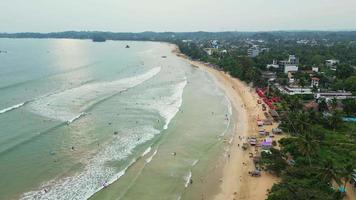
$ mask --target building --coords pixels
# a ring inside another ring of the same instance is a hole
[[[289,64],[285,64],[284,67],[284,73],[288,74],[286,73],[290,72],[297,72],[298,70],[298,66],[297,65]]]
[[[319,72],[319,68],[317,67],[312,67],[312,71],[318,73]]]
[[[289,84],[293,84],[295,81],[293,74],[294,73],[288,72],[288,80]]]
[[[315,99],[326,99],[328,101],[332,99],[345,99],[356,98],[354,95],[353,97],[351,92],[340,91],[342,92],[335,91],[337,92],[321,92],[314,94]]]
[[[304,88],[297,86],[284,86],[276,85],[277,89],[282,93],[290,95],[298,95],[302,94],[304,95],[309,94],[313,94],[311,89],[310,87]]]
[[[299,59],[294,55],[289,55],[289,56],[288,60],[286,60],[280,61],[280,65],[283,66],[284,70],[284,73],[288,74],[286,73],[290,72],[294,72],[298,71],[298,69]]]
[[[203,49],[206,54],[210,56],[213,54],[214,49],[212,48],[205,48]]]
[[[337,65],[339,64],[339,60],[331,59],[330,60],[326,60],[325,63],[326,66],[331,68],[332,69],[336,70]]]
[[[278,61],[277,60],[273,60],[272,64],[268,64],[266,67],[267,67],[267,69],[273,68],[278,69],[279,68]]]
[[[299,63],[299,59],[294,55],[289,55],[288,64],[293,65],[298,65]]]
[[[263,78],[268,80],[269,81],[274,81],[277,77],[277,76],[275,72],[264,71],[261,73]]]
[[[250,57],[256,57],[260,54],[260,50],[258,46],[259,45],[254,45],[250,48],[249,48],[247,52],[249,58]]]
[[[318,87],[319,87],[319,83],[320,79],[317,77],[312,77],[311,80],[311,87],[315,87],[313,86]]]

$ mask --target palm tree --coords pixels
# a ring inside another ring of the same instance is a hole
[[[303,91],[303,89],[306,83],[305,79],[304,78],[300,78],[299,83],[301,87],[301,94]]]
[[[331,182],[329,181],[333,180],[337,183],[340,184],[341,182],[339,174],[339,170],[334,167],[334,164],[332,160],[331,159],[327,159],[322,162],[322,167],[318,169],[322,172],[319,175],[322,181],[327,182]]]
[[[313,138],[312,137],[310,131],[306,132],[299,137],[298,138],[298,149],[300,153],[308,159],[309,163],[310,167],[311,165],[311,157],[317,152],[318,146],[319,146],[318,141]]]
[[[333,111],[335,112],[332,112],[330,116],[326,119],[328,119],[328,123],[329,127],[330,127],[335,131],[337,128],[341,126],[343,122],[341,117],[341,113],[337,111]]]
[[[344,181],[342,186],[343,186],[344,189],[346,189],[346,186],[348,182],[349,182],[352,177],[352,173],[354,169],[353,165],[352,164],[348,164],[343,168],[341,169],[339,174],[340,176],[343,180]],[[339,185],[341,185],[341,180],[340,183]]]
[[[333,111],[335,111],[337,106],[337,99],[335,98],[333,98],[331,102],[331,107]]]

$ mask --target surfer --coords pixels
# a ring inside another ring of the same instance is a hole
[[[192,184],[193,184],[193,180],[194,179],[190,178],[189,183]]]

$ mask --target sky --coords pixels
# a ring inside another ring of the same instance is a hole
[[[356,30],[356,0],[0,0],[0,32],[53,32],[74,30],[79,31],[102,31],[125,32],[162,31],[174,31],[178,32],[193,31],[261,31],[284,30]]]

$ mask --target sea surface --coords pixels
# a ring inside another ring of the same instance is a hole
[[[163,43],[151,42],[111,41],[97,43],[87,40],[57,39],[0,39],[0,199],[108,199],[173,199],[190,199],[195,195],[190,189],[197,181],[197,176],[207,173],[217,155],[223,151],[223,141],[233,128],[231,103],[216,85],[214,78],[178,57],[172,52],[173,46]]]

